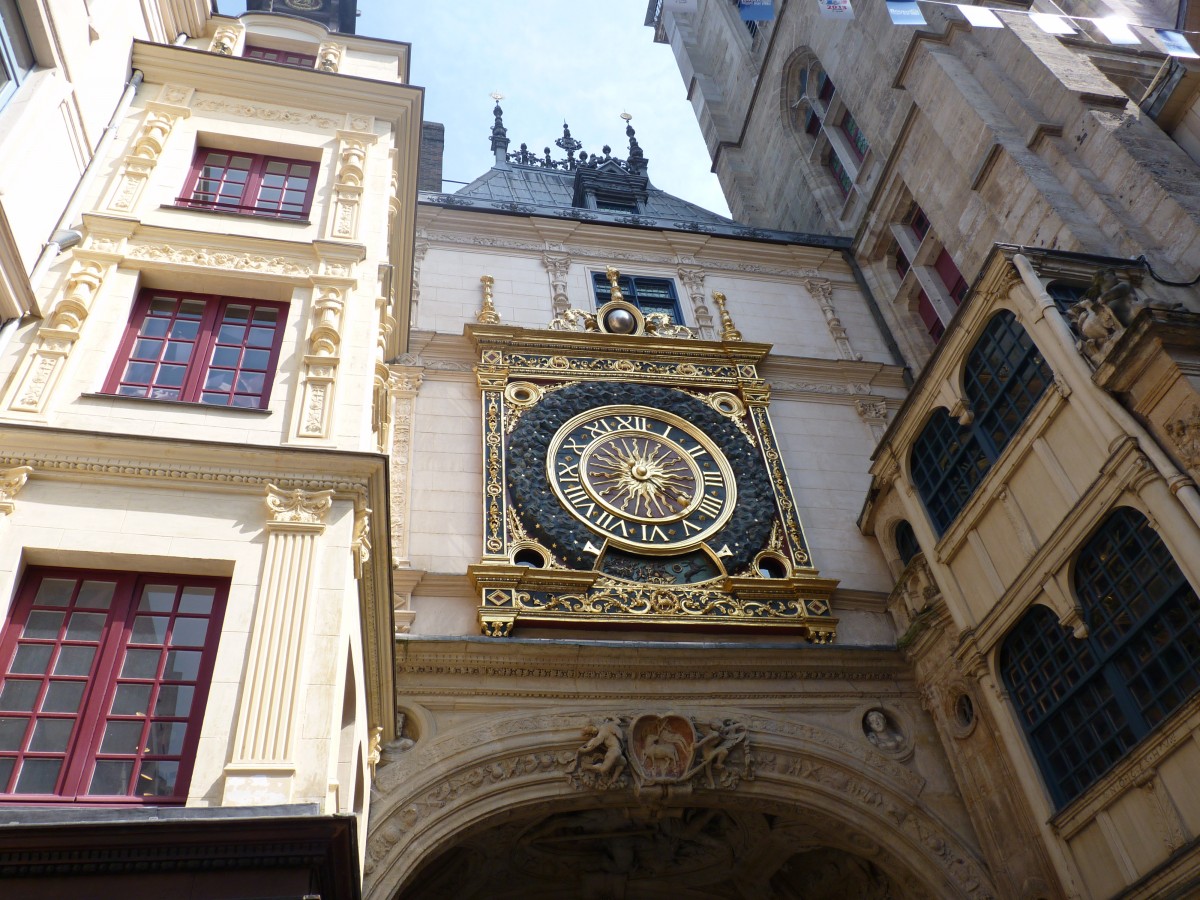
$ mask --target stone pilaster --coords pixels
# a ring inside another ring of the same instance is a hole
[[[705,285],[705,274],[704,269],[684,267],[680,267],[677,273],[691,301],[699,338],[707,340],[717,340],[717,335],[713,315],[706,302]]]
[[[553,315],[557,316],[567,311],[571,306],[567,292],[567,282],[571,261],[571,257],[547,253],[543,254],[542,261],[549,274],[552,291],[552,303]]]
[[[232,758],[225,770],[226,778],[223,802],[227,805],[285,803],[291,800],[295,771],[295,737],[303,705],[302,672],[309,627],[310,610],[316,591],[318,543],[326,528],[325,519],[332,506],[332,491],[283,490],[268,484],[266,499],[267,515],[265,557],[250,640],[243,690],[235,728]]]
[[[854,351],[833,303],[833,285],[829,280],[809,278],[801,280],[804,286],[818,303],[825,317],[827,325],[841,359],[858,361],[863,357]]]
[[[193,89],[177,85],[165,85],[160,93],[160,100],[148,102],[143,123],[122,165],[122,170],[108,203],[108,209],[120,213],[129,213],[134,209],[157,164],[168,138],[177,122],[190,116],[189,104]]]
[[[333,199],[326,229],[326,236],[331,239],[342,240],[354,240],[357,234],[368,150],[377,140],[377,136],[373,131],[373,118],[360,116],[352,123],[367,130],[345,129],[337,131],[338,145]]]

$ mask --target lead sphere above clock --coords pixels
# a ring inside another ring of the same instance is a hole
[[[631,334],[636,328],[636,320],[632,313],[624,309],[618,308],[609,311],[605,316],[604,322],[607,330],[612,333],[623,334]]]

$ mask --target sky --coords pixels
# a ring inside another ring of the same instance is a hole
[[[540,154],[549,145],[556,159],[563,155],[552,143],[561,136],[564,119],[587,152],[599,154],[604,143],[622,158],[629,147],[620,113],[627,111],[649,164],[648,175],[655,186],[722,215],[729,215],[670,47],[653,43],[653,30],[643,25],[648,0],[597,0],[591,3],[554,0],[359,0],[358,35],[411,42],[411,83],[426,88],[424,118],[445,124],[444,190],[453,191],[487,171],[493,161],[489,145],[494,91],[500,93],[512,152],[523,142]],[[235,16],[245,10],[244,0],[219,0],[221,13]]]

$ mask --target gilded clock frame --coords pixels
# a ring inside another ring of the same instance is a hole
[[[465,328],[477,351],[483,438],[483,558],[468,571],[480,598],[478,619],[483,635],[508,637],[516,624],[581,628],[641,627],[680,630],[770,630],[796,634],[816,644],[834,640],[837,624],[830,602],[837,580],[820,577],[812,561],[769,416],[770,388],[756,371],[771,345],[732,340],[704,341],[644,334],[544,331],[492,324],[470,325]],[[775,517],[770,540],[754,558],[771,557],[783,577],[765,577],[754,571],[722,572],[720,577],[696,584],[646,584],[554,563],[554,552],[531,538],[511,508],[508,488],[506,438],[524,414],[533,409],[551,392],[586,382],[619,382],[669,387],[697,397],[734,423],[757,449],[773,494]],[[522,549],[542,557],[548,564],[540,568],[516,563]]]

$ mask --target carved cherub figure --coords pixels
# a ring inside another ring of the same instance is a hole
[[[617,719],[607,718],[599,725],[588,725],[583,729],[584,736],[589,738],[575,753],[576,766],[581,770],[594,772],[606,780],[613,781],[620,777],[627,764],[624,752],[620,723]],[[601,759],[583,760],[584,756],[596,753],[602,753]]]

